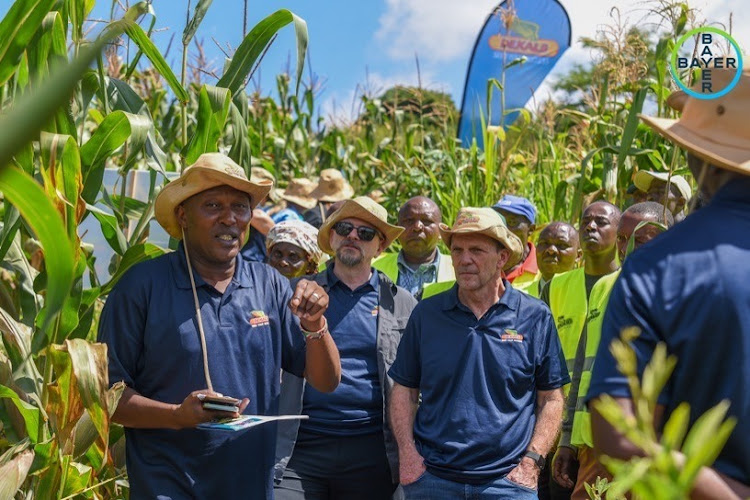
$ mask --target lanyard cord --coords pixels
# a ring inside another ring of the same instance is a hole
[[[188,251],[187,245],[185,244],[184,229],[182,230],[183,244],[186,257],[188,271],[190,279],[194,302],[202,351],[204,375],[208,390],[213,392],[212,384],[209,369],[204,329],[203,328],[199,302],[191,264]]]

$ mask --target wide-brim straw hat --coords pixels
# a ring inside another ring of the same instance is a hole
[[[318,201],[309,195],[316,187],[316,183],[309,179],[303,178],[296,178],[291,180],[284,191],[276,190],[279,197],[289,202],[294,203],[308,210],[314,208]]]
[[[273,174],[269,171],[264,168],[260,167],[251,167],[250,178],[250,182],[257,183],[261,183],[265,180],[270,180],[276,186],[276,180]],[[277,191],[273,189],[269,193],[268,198],[273,202],[278,202],[280,198],[279,197]],[[260,199],[260,203],[264,202]]]
[[[339,170],[333,169],[324,169],[320,174],[317,187],[310,193],[310,196],[321,202],[334,202],[351,199],[354,194],[354,190]]]
[[[747,120],[750,115],[750,70],[744,70],[739,80],[734,88],[721,97],[710,99],[698,99],[691,96],[684,97],[679,93],[672,99],[670,104],[677,109],[682,108],[682,116],[677,120],[639,115],[644,122],[658,133],[693,154],[714,166],[744,174],[750,174],[750,125]],[[725,88],[735,76],[735,70],[711,69],[711,84],[718,90]],[[700,91],[701,82],[699,79],[693,87],[696,91]]]
[[[273,182],[267,179],[256,182],[248,180],[244,170],[227,156],[219,153],[205,153],[198,158],[194,164],[186,168],[179,177],[168,183],[160,192],[155,201],[155,218],[168,234],[177,239],[182,239],[182,231],[175,213],[175,208],[192,196],[199,193],[218,186],[227,185],[246,193],[250,196],[252,209],[272,190]]]
[[[473,207],[464,207],[459,210],[454,224],[451,228],[442,222],[439,226],[441,237],[449,249],[452,236],[456,234],[482,234],[498,241],[510,251],[511,255],[504,267],[507,270],[519,263],[523,255],[523,245],[520,239],[509,230],[503,216],[492,208],[486,207],[479,208]]]
[[[669,182],[675,186],[686,201],[690,199],[692,195],[692,190],[687,180],[683,177],[679,175],[672,175],[670,179],[669,172],[638,171],[633,178],[633,182],[640,191],[647,192],[655,179],[665,182]]]
[[[367,196],[361,196],[350,200],[346,200],[341,207],[329,216],[321,226],[318,233],[318,244],[321,250],[330,255],[334,255],[334,251],[330,245],[330,232],[334,224],[341,220],[349,218],[355,218],[367,222],[383,234],[385,238],[385,249],[403,232],[404,228],[399,226],[389,224],[387,221],[387,212],[385,208]]]

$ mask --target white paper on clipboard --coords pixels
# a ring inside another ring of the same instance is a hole
[[[310,418],[306,415],[281,415],[275,416],[253,415],[243,415],[235,419],[231,418],[200,424],[196,427],[202,429],[223,430],[235,432],[248,429],[270,422],[282,420],[301,420]]]

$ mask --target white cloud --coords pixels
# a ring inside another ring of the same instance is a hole
[[[431,62],[446,61],[468,56],[478,33],[488,14],[497,3],[497,0],[467,0],[463,1],[449,0],[386,0],[386,10],[381,17],[376,39],[384,45],[388,56],[395,60],[412,60],[416,52],[421,59]]]

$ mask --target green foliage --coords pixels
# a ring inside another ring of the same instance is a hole
[[[615,399],[605,395],[593,403],[595,408],[614,428],[642,450],[644,455],[625,461],[603,456],[602,461],[614,476],[614,482],[607,484],[607,498],[620,498],[626,493],[632,493],[634,498],[650,498],[679,499],[688,498],[701,468],[711,466],[728,439],[736,423],[736,417],[726,418],[729,402],[722,401],[697,419],[689,430],[690,412],[688,403],[681,403],[671,414],[664,426],[662,436],[657,436],[653,424],[658,398],[677,362],[675,357],[667,354],[665,344],[658,344],[639,381],[635,352],[630,344],[638,335],[637,328],[623,331],[622,338],[615,340],[610,347],[620,372],[627,377],[634,404],[634,416],[626,416]],[[676,455],[677,450],[684,456],[684,460]],[[599,484],[594,489],[600,491],[603,485]]]

